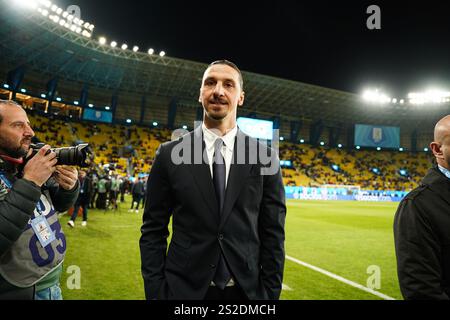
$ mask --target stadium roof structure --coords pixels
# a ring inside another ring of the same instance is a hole
[[[134,95],[139,97],[144,95],[175,98],[180,106],[199,107],[197,100],[202,76],[207,64],[169,57],[122,49],[118,46],[114,48],[107,44],[101,45],[97,39],[86,37],[59,26],[35,11],[20,11],[7,4],[2,4],[0,15],[0,70],[6,72],[20,66],[24,66],[38,76],[36,81],[48,80],[56,76],[66,81],[117,92],[121,95]],[[365,123],[414,127],[425,123],[429,125],[446,112],[440,109],[432,113],[415,109],[413,113],[410,105],[369,106],[363,102],[360,96],[355,94],[284,79],[243,71],[246,95],[245,110],[266,117],[277,116],[285,120],[313,121],[322,120],[329,126],[343,127],[356,123]],[[289,63],[289,61],[270,61],[267,63]]]

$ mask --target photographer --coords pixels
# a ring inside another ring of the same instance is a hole
[[[66,242],[57,215],[57,211],[65,211],[72,206],[78,196],[77,169],[65,166],[56,166],[57,161],[55,152],[47,153],[51,146],[45,145],[33,156],[30,147],[31,139],[34,135],[27,116],[21,106],[12,101],[0,100],[0,299],[62,299],[59,281],[66,249]]]

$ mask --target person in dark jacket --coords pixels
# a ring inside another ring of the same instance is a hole
[[[437,123],[434,133],[434,141],[429,145],[436,159],[437,165],[429,170],[418,188],[409,193],[400,204],[396,213],[394,221],[394,233],[399,283],[402,294],[405,299],[418,299],[423,300],[427,299],[446,300],[450,299],[450,114]]]
[[[145,192],[145,187],[142,178],[138,178],[133,185],[131,190],[132,196],[132,200],[131,207],[129,211],[132,211],[133,209],[134,204],[136,203],[135,212],[138,213],[139,204],[143,199]]]
[[[0,300],[7,299],[62,299],[59,283],[66,247],[66,241],[58,219],[57,212],[65,211],[72,206],[78,196],[77,169],[65,166],[56,166],[57,161],[55,152],[49,152],[50,146],[46,145],[32,157],[30,147],[31,139],[34,135],[27,116],[21,106],[11,101],[0,100]]]
[[[68,225],[73,228],[75,225],[75,221],[78,214],[79,209],[81,206],[83,213],[83,217],[82,226],[87,226],[87,220],[88,208],[91,196],[92,190],[92,183],[90,178],[84,170],[80,170],[79,173],[80,192],[74,206],[74,210],[70,220],[68,221]]]

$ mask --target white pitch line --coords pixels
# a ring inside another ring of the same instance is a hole
[[[283,283],[282,286],[282,290],[289,291],[293,291],[293,289],[288,286],[287,285]]]
[[[320,273],[349,285],[369,293],[377,296],[385,300],[395,300],[395,299],[391,297],[374,290],[337,275],[325,270],[304,262],[294,258],[287,255],[286,256],[287,259],[292,261],[303,266],[311,269]]]

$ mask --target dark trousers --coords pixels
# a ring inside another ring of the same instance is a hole
[[[106,208],[107,193],[106,192],[104,193],[98,193],[98,196],[96,202],[96,207],[97,209],[101,209],[105,210]]]
[[[143,197],[139,194],[133,194],[132,197],[133,197],[131,205],[131,208],[129,209],[133,209],[134,204],[135,202],[137,203],[136,208],[137,210],[139,207],[139,205]]]
[[[78,211],[81,205],[83,213],[83,221],[87,221],[88,205],[88,203],[84,203],[80,204],[75,204],[73,213],[70,220],[75,221],[76,218],[78,214]]]
[[[248,298],[240,286],[236,284],[236,285],[228,287],[226,287],[222,290],[215,286],[210,286],[208,290],[204,299],[205,300],[249,300]]]

